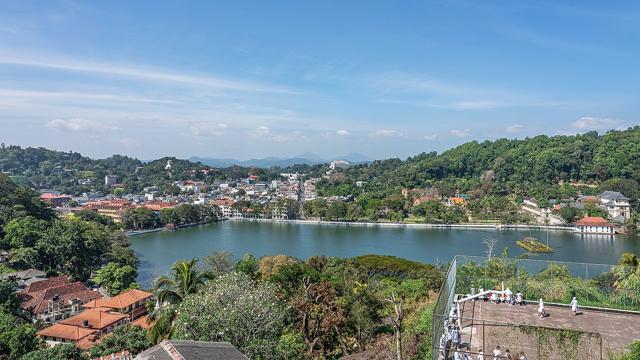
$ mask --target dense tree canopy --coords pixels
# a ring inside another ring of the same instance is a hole
[[[234,273],[221,276],[209,282],[198,294],[187,297],[180,307],[179,314],[176,324],[175,337],[179,339],[207,341],[228,341],[235,345],[242,352],[252,359],[278,359],[276,349],[280,335],[284,326],[285,310],[278,298],[275,287],[269,283],[264,282],[254,283],[247,275]]]

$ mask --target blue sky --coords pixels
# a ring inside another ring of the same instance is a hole
[[[357,151],[374,158],[403,157],[425,151],[442,150],[472,140],[524,137],[543,133],[551,135],[620,128],[640,124],[640,3],[636,1],[525,1],[100,1],[49,1],[3,0],[0,4],[0,138],[5,143],[79,151],[98,158],[119,152],[147,159],[168,155],[246,158],[296,155],[309,151],[328,158]]]

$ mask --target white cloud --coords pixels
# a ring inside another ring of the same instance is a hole
[[[525,127],[522,125],[518,124],[514,124],[510,126],[509,125],[506,129],[505,127],[505,132],[510,133],[517,133],[523,131]]]
[[[23,90],[5,89],[0,89],[0,97],[25,99],[32,100],[42,101],[43,99],[48,100],[62,100],[66,101],[73,100],[91,100],[113,102],[138,103],[153,103],[172,104],[177,103],[173,100],[149,98],[147,97],[133,96],[111,93],[74,92],[46,91]]]
[[[5,32],[14,34],[18,33],[18,29],[14,27],[9,26],[1,24],[0,25],[0,32]]]
[[[285,142],[299,140],[307,140],[306,136],[303,132],[299,131],[294,131],[278,133],[272,131],[269,127],[265,126],[259,126],[250,133],[252,137],[257,139],[270,141],[277,142]]]
[[[572,127],[579,130],[609,130],[621,126],[623,122],[621,120],[612,118],[588,117],[581,117],[581,118],[572,123]]]
[[[200,137],[218,137],[224,135],[225,131],[228,127],[226,124],[220,123],[195,123],[190,126],[191,133],[195,136]]]
[[[403,137],[406,135],[405,134],[396,130],[390,129],[379,129],[372,133],[370,133],[370,137],[375,138],[396,138]]]
[[[63,131],[80,132],[114,131],[120,130],[120,128],[116,126],[95,121],[81,118],[71,118],[69,119],[56,119],[48,121],[46,125],[47,127]]]
[[[462,101],[451,104],[451,107],[455,109],[481,110],[484,109],[494,109],[509,106],[509,104],[504,102],[499,101],[485,100],[474,100],[472,101]]]
[[[437,134],[429,134],[424,136],[424,139],[427,140],[432,141],[430,140],[435,140],[439,137],[438,136]]]
[[[213,88],[252,92],[289,93],[295,93],[295,91],[281,86],[255,83],[246,81],[225,79],[213,76],[201,74],[189,74],[160,69],[136,66],[128,66],[116,64],[102,63],[81,60],[61,58],[57,59],[54,55],[48,55],[28,57],[18,56],[0,56],[0,64],[45,68],[58,70],[79,72],[139,79],[159,82],[180,83],[193,86],[201,86]]]
[[[351,135],[351,134],[352,133],[345,129],[340,129],[336,131],[335,134],[340,137],[347,137]]]
[[[412,73],[391,72],[379,74],[371,77],[368,84],[378,91],[377,101],[388,103],[394,103],[410,105],[419,107],[464,110],[485,110],[509,107],[565,107],[573,104],[568,102],[545,99],[533,94],[522,93],[517,89],[505,88],[488,84],[459,83],[436,79],[428,75]]]
[[[253,133],[258,137],[265,137],[271,134],[271,130],[266,126],[260,126],[256,128]]]
[[[453,129],[449,132],[452,136],[461,138],[470,136],[470,129]]]

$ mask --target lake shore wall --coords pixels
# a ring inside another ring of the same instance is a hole
[[[381,227],[402,228],[413,228],[436,229],[484,229],[507,230],[542,230],[565,231],[574,231],[574,227],[558,226],[532,225],[522,224],[420,224],[392,222],[349,222],[333,221],[311,220],[289,220],[267,219],[245,218],[230,218],[225,221],[259,222],[280,223],[309,224],[324,225],[351,226]]]

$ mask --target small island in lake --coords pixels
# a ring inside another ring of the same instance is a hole
[[[522,240],[516,241],[516,244],[521,247],[530,252],[535,253],[553,253],[554,249],[549,246],[538,241],[533,237],[526,237]]]

